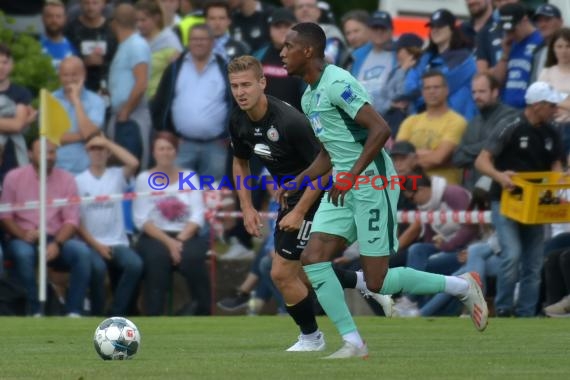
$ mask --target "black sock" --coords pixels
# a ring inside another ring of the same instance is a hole
[[[301,330],[302,334],[307,335],[316,332],[318,328],[313,307],[312,297],[310,292],[307,297],[295,305],[290,306],[286,304],[286,308],[291,317],[292,317]]]
[[[351,288],[351,289],[356,287],[357,281],[357,277],[356,272],[350,270],[346,270],[338,268],[333,266],[333,268],[338,279],[343,289]]]

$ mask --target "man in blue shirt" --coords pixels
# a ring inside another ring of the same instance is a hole
[[[145,95],[147,88],[150,74],[151,52],[149,45],[136,31],[136,16],[134,6],[125,3],[118,6],[115,10],[113,19],[111,23],[111,27],[119,43],[116,53],[111,63],[109,74],[109,86],[112,116],[109,125],[109,135],[120,145],[124,147],[141,162],[141,169],[145,169],[148,164],[149,155],[150,123],[150,115]]]
[[[104,122],[105,116],[105,107],[103,99],[98,95],[84,87],[86,72],[84,64],[80,58],[72,56],[65,59],[61,62],[59,73],[61,87],[53,93],[63,106],[70,118],[72,124],[71,129],[62,136],[62,145],[57,151],[56,166],[76,175],[84,171],[89,167],[90,161],[85,148],[85,141],[93,135],[98,133]]]
[[[494,76],[503,84],[503,90],[501,96],[503,103],[522,110],[526,105],[524,98],[527,87],[530,85],[532,70],[534,53],[544,44],[544,40],[540,33],[533,25],[527,15],[525,7],[520,4],[508,4],[500,8],[500,22],[502,29],[505,33],[502,44],[503,48],[503,53],[498,63],[491,71]]]
[[[45,33],[40,36],[40,41],[44,54],[51,56],[53,65],[56,71],[59,70],[59,66],[62,60],[68,56],[77,55],[76,51],[64,35],[63,31],[66,21],[66,14],[64,4],[59,0],[48,0],[44,6],[42,12],[42,21],[44,25]]]
[[[231,94],[226,72],[226,64],[225,59],[213,52],[214,40],[213,33],[207,24],[194,25],[190,31],[188,51],[182,55],[165,70],[153,101],[152,108],[154,129],[171,131],[181,137],[181,141],[178,152],[177,163],[180,167],[193,169],[201,175],[213,176],[218,182],[226,172],[226,161],[228,153],[228,125],[232,102]]]

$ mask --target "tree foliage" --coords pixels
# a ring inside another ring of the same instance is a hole
[[[41,88],[45,88],[49,90],[54,90],[58,85],[58,78],[49,56],[43,54],[41,45],[35,37],[36,33],[32,30],[26,33],[17,33],[7,27],[13,21],[8,17],[3,14],[0,10],[0,42],[9,46],[12,52],[14,63],[14,69],[11,75],[11,81],[27,88],[37,97]]]

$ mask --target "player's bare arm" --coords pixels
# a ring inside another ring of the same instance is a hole
[[[257,210],[253,206],[251,195],[251,191],[244,186],[238,186],[237,190],[244,221],[244,225],[248,233],[257,237],[261,237],[261,231],[262,225],[260,216]],[[235,183],[239,183],[240,180],[250,175],[249,161],[235,157],[233,159],[232,167]]]
[[[368,129],[368,135],[361,154],[347,175],[355,179],[372,161],[379,153],[391,135],[390,129],[382,117],[374,110],[370,104],[366,104],[360,108],[354,120],[362,127]],[[334,205],[338,206],[340,197],[340,205],[343,206],[345,194],[351,189],[346,186],[340,188],[334,185],[329,192],[328,196]],[[352,181],[353,186],[355,181]]]
[[[324,182],[321,180],[319,185],[319,179],[316,179],[311,182],[312,186],[308,186],[296,206],[280,221],[279,226],[282,230],[289,232],[299,230],[306,214],[314,203],[318,200],[322,192],[321,187]],[[329,171],[324,177],[329,177],[332,171]]]

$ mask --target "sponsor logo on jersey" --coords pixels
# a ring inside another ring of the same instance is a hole
[[[269,146],[268,146],[264,144],[256,144],[254,147],[254,153],[259,156],[264,157],[268,159],[272,159],[272,155]]]
[[[309,120],[317,137],[322,133],[323,129],[323,128],[320,121],[319,113],[314,113],[309,116]]]
[[[341,94],[341,98],[348,104],[352,103],[356,98],[356,94],[353,91],[350,85],[347,85],[345,89]]]

